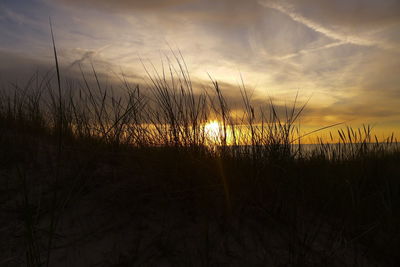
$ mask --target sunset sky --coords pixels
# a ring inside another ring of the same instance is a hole
[[[52,20],[63,74],[74,76],[79,65],[90,66],[91,61],[108,83],[118,82],[116,77],[122,70],[132,83],[145,83],[143,66],[140,59],[158,66],[162,58],[179,49],[183,55],[194,81],[200,84],[210,84],[208,73],[215,79],[223,83],[231,98],[241,98],[238,89],[241,75],[247,87],[252,92],[254,101],[259,104],[268,97],[290,103],[298,90],[302,102],[312,97],[302,121],[311,128],[343,121],[355,126],[365,123],[374,125],[377,130],[387,134],[391,131],[400,132],[400,0],[299,0],[293,1],[257,0],[113,0],[1,0],[0,5],[0,83],[5,84],[10,80],[21,80],[35,70],[45,71],[51,67],[53,62],[49,24],[49,15]]]

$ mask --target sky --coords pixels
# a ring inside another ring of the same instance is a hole
[[[172,52],[180,51],[196,84],[210,84],[209,75],[223,84],[225,92],[235,101],[240,99],[239,86],[243,80],[255,103],[264,103],[270,97],[281,103],[291,103],[298,91],[302,102],[310,100],[301,121],[310,128],[341,122],[351,125],[371,124],[383,135],[388,135],[393,131],[400,134],[400,0],[394,0],[228,0],[52,0],[0,0],[0,83],[12,80],[22,80],[35,70],[45,71],[54,66],[49,25],[51,16],[62,73],[71,76],[77,75],[79,65],[87,67],[93,63],[103,79],[110,83],[118,82],[117,76],[124,74],[132,83],[145,84],[146,80],[143,64],[153,64],[159,69],[163,60],[171,57]]]

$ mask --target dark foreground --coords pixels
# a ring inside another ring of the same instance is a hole
[[[23,130],[13,126],[0,128],[0,196],[1,266],[267,266],[398,266],[400,241],[400,153],[368,153],[343,160],[329,160],[319,153],[300,158],[257,158],[243,154],[234,156],[222,150],[211,152],[203,147],[189,148],[135,148],[109,145],[89,140],[65,138],[61,144],[56,136],[44,132]]]

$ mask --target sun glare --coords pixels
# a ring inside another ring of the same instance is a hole
[[[209,122],[205,124],[204,129],[205,134],[208,138],[213,139],[218,139],[220,135],[220,125],[218,121],[214,120],[215,121],[209,121]]]

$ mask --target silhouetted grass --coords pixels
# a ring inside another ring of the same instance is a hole
[[[264,107],[254,107],[244,83],[239,90],[243,98],[242,115],[234,114],[218,82],[212,79],[210,88],[202,89],[193,87],[188,70],[181,56],[174,55],[175,62],[158,72],[146,70],[151,87],[142,89],[123,80],[124,93],[103,86],[93,66],[94,83],[82,70],[82,81],[78,83],[63,82],[56,62],[57,81],[55,85],[50,73],[42,76],[36,72],[24,85],[15,84],[2,89],[0,97],[0,167],[2,198],[1,233],[5,238],[1,245],[4,256],[1,263],[10,266],[25,264],[31,266],[86,265],[127,266],[140,265],[223,265],[312,266],[395,266],[400,259],[396,250],[400,245],[400,156],[398,143],[393,135],[385,140],[378,140],[367,125],[360,129],[343,128],[330,140],[318,139],[318,143],[310,148],[303,144],[297,122],[307,104],[299,105],[296,95],[293,105],[280,112],[271,99]],[[217,135],[209,136],[204,128],[211,119],[220,123]]]

